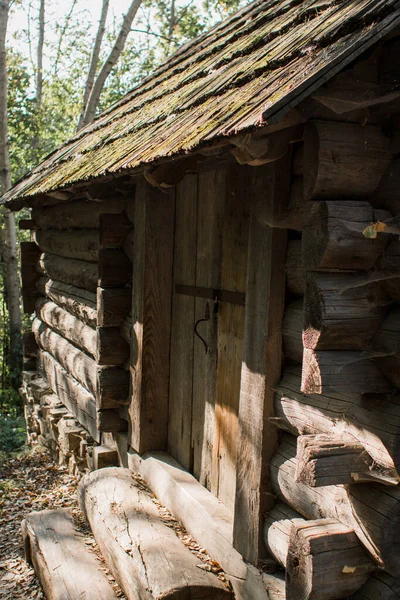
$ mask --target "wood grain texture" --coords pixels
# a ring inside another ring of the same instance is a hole
[[[280,379],[282,354],[282,326],[285,290],[285,272],[283,266],[286,258],[287,236],[285,230],[272,229],[260,224],[256,210],[256,206],[266,206],[269,210],[279,212],[282,203],[287,204],[289,175],[288,156],[282,160],[254,171],[252,195],[255,200],[251,211],[249,241],[246,298],[246,307],[239,415],[237,478],[234,531],[234,546],[249,563],[256,564],[265,551],[262,538],[263,515],[268,506],[269,476],[268,464],[277,444],[277,434],[267,420],[274,413],[273,398],[273,389]]]
[[[118,327],[122,325],[127,314],[131,311],[132,301],[132,290],[129,288],[104,289],[106,288],[97,287],[97,326],[102,327]]]
[[[63,257],[82,260],[92,262],[96,262],[99,248],[99,233],[97,229],[88,229],[84,231],[73,229],[57,230],[50,229],[46,230],[40,230],[35,232],[35,240],[41,251]]]
[[[93,328],[95,328],[97,321],[96,298],[95,294],[74,286],[57,281],[54,281],[45,277],[41,277],[36,284],[37,291],[42,295],[48,298]]]
[[[79,489],[79,499],[81,507],[90,524],[96,540],[108,566],[129,600],[158,599],[184,600],[191,597],[200,599],[219,600],[231,598],[231,594],[216,576],[197,567],[198,561],[182,543],[171,528],[167,527],[149,493],[133,480],[131,471],[123,468],[107,468],[87,475],[82,479]]]
[[[130,438],[130,446],[140,453],[150,450],[166,448],[168,427],[169,375],[172,281],[173,239],[175,198],[173,193],[166,193],[152,187],[142,178],[137,187],[134,238],[134,254],[133,275],[134,287],[132,311],[133,329],[131,355],[132,399],[129,410],[131,423]]]
[[[169,451],[185,469],[191,469],[193,460],[192,443],[192,420],[194,348],[195,298],[181,294],[174,293],[172,312],[169,415],[168,430],[168,447]],[[197,204],[198,176],[189,174],[176,187],[175,239],[174,252],[174,270],[173,274],[174,284],[183,284],[192,286],[196,285]]]
[[[85,543],[82,534],[78,532],[73,519],[71,509],[59,509],[42,511],[29,514],[21,524],[26,560],[33,565],[48,600],[69,600],[97,598],[99,600],[114,600],[116,596],[106,576],[100,567],[97,557],[88,547]]]
[[[41,255],[38,268],[40,273],[45,275],[50,279],[55,280],[72,285],[78,288],[82,288],[91,292],[96,292],[98,279],[98,268],[97,263],[90,262],[69,258],[60,257],[52,254],[45,253]]]
[[[100,215],[106,213],[119,214],[130,201],[127,199],[112,199],[108,198],[104,202],[85,200],[77,200],[66,202],[58,203],[53,206],[49,206],[45,207],[39,206],[33,209],[32,214],[33,218],[40,229],[66,229],[70,228],[85,229],[99,229],[100,223]]]

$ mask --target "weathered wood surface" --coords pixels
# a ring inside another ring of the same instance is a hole
[[[287,247],[287,253],[285,265],[286,281],[286,287],[289,292],[297,296],[304,296],[305,284],[306,270],[303,266],[302,257],[302,239],[296,239],[294,240],[289,240]]]
[[[130,348],[128,343],[123,338],[119,328],[113,327],[99,327],[97,330],[97,342],[96,355],[95,357],[99,365],[104,365],[123,366],[130,357]]]
[[[286,600],[297,600],[301,598],[305,600],[333,600],[347,597],[358,591],[367,580],[371,571],[375,570],[376,566],[372,562],[352,529],[334,519],[320,519],[293,523],[290,533],[287,557]]]
[[[104,435],[104,433],[114,433],[127,431],[128,425],[127,421],[119,415],[120,410],[112,409],[100,409],[96,411],[96,426],[99,431]]]
[[[374,397],[370,401],[361,395],[346,393],[334,393],[318,395],[305,395],[300,392],[300,368],[294,367],[287,367],[283,378],[276,388],[275,401],[275,421],[277,425],[297,435],[312,434],[322,434],[333,435],[336,431],[340,435],[348,435],[363,445],[368,453],[377,464],[391,470],[394,476],[398,475],[396,469],[400,468],[400,439],[399,435],[400,421],[400,404],[397,397],[379,397],[378,401]]]
[[[284,318],[282,328],[283,344],[283,348],[285,359],[289,359],[295,363],[299,363],[301,364],[303,356],[303,343],[302,339],[303,331],[303,323],[304,319],[303,314],[303,299],[300,299],[288,304],[285,310]]]
[[[400,158],[398,157],[393,159],[393,160],[383,175],[378,187],[371,196],[369,200],[373,206],[381,207],[389,211],[394,215],[400,214],[400,201],[398,191],[400,184]]]
[[[69,229],[73,228],[86,229],[98,229],[100,225],[100,215],[106,213],[119,214],[125,207],[129,200],[118,199],[114,200],[108,198],[105,202],[80,200],[58,203],[54,206],[42,207],[37,207],[32,210],[32,216],[40,229]]]
[[[269,600],[286,600],[285,579],[283,575],[279,574],[271,574],[263,573],[262,577],[264,584],[269,596]]]
[[[28,314],[34,312],[37,295],[35,288],[37,280],[39,279],[39,273],[37,272],[37,268],[40,257],[40,250],[34,242],[21,242],[20,245],[21,263],[22,297],[23,311]]]
[[[81,507],[88,521],[107,564],[129,600],[138,600],[156,598],[184,599],[191,597],[218,600],[231,597],[229,590],[220,582],[216,576],[197,567],[198,561],[177,537],[172,529],[166,526],[156,506],[148,493],[134,481],[130,469],[110,468],[94,472],[82,479],[79,489],[79,499]]]
[[[305,198],[332,199],[350,197],[364,198],[373,192],[377,187],[382,176],[392,159],[392,154],[390,150],[390,138],[386,137],[378,126],[369,125],[363,126],[354,124],[325,121],[309,121],[305,127],[304,138],[304,192]]]
[[[130,311],[125,318],[123,322],[120,327],[120,332],[122,337],[125,341],[126,343],[130,345],[132,341],[133,326],[132,319],[132,314]]]
[[[292,525],[297,522],[304,523],[305,521],[301,514],[294,510],[288,505],[278,501],[272,509],[267,513],[264,523],[264,541],[270,555],[282,566],[286,569],[287,559],[287,554],[289,546],[289,541]]]
[[[132,290],[128,288],[107,289],[99,287],[97,289],[97,325],[101,327],[118,327],[122,325],[126,316],[131,309],[132,303]]]
[[[95,294],[80,288],[57,281],[51,280],[45,277],[41,277],[37,283],[36,288],[40,294],[48,298],[90,326],[95,328],[97,322],[96,299]]]
[[[100,248],[98,255],[98,285],[105,288],[124,287],[132,278],[132,265],[129,259],[126,255],[124,251],[118,248]]]
[[[388,484],[397,485],[400,481],[398,477],[394,477],[392,472],[376,465],[361,443],[351,437],[320,434],[318,435],[308,435],[300,436],[297,440],[297,454],[296,481],[312,487],[319,487],[327,485],[341,485],[359,482],[377,481]]]
[[[36,358],[38,349],[35,337],[32,331],[27,331],[22,336],[22,346],[23,354],[24,358]]]
[[[379,368],[385,376],[395,387],[400,388],[400,308],[396,306],[389,313],[382,323],[372,340],[371,345],[372,351],[377,351],[386,355],[377,358],[376,362]]]
[[[372,273],[376,277],[382,276],[383,281],[383,286],[391,298],[396,301],[400,301],[400,236],[395,236],[385,249],[384,253],[378,260]],[[369,241],[373,242],[376,240],[371,240]]]
[[[38,227],[34,220],[30,219],[20,219],[18,222],[18,226],[19,230],[29,230],[34,231],[39,228]]]
[[[304,347],[316,350],[364,350],[381,323],[390,305],[390,299],[378,283],[361,285],[363,277],[352,274],[331,274],[308,272],[307,277],[304,305],[304,317],[303,340]]]
[[[193,397],[193,372],[194,368],[193,359],[195,312],[195,305],[196,301],[194,297],[175,293],[173,297],[172,308],[171,351],[170,373],[168,435],[168,450],[185,469],[190,469],[192,460],[192,411],[188,409],[188,403]],[[176,192],[175,238],[174,255],[174,282],[192,286],[196,285],[197,203],[198,179],[197,174],[189,174],[177,185]]]
[[[99,242],[101,248],[123,248],[125,240],[129,232],[132,228],[132,224],[125,212],[122,212],[117,214],[109,214],[105,213],[100,215],[99,232]]]
[[[145,455],[142,460],[138,455],[128,454],[129,467],[139,472],[160,501],[164,504],[185,527],[198,543],[207,549],[209,553],[223,568],[234,589],[236,600],[267,600],[267,594],[263,583],[259,576],[258,570],[245,563],[240,555],[232,546],[233,528],[233,514],[212,494],[203,486],[173,458],[165,452],[153,452]]]
[[[282,355],[282,326],[285,292],[285,272],[284,268],[287,246],[287,234],[285,230],[273,229],[261,224],[259,219],[265,222],[265,210],[278,214],[286,203],[289,191],[289,156],[281,160],[263,167],[262,172],[255,174],[253,190],[253,205],[251,210],[248,255],[246,305],[239,411],[239,426],[237,452],[237,477],[234,532],[234,545],[248,562],[256,564],[265,551],[262,538],[263,516],[268,507],[269,475],[269,459],[274,452],[277,441],[276,433],[268,423],[268,419],[274,412],[274,388],[280,380]]]
[[[388,236],[379,236],[375,239],[367,239],[362,232],[372,221],[383,220],[391,215],[385,211],[375,209],[367,202],[359,200],[334,200],[309,203],[309,218],[304,228],[302,241],[303,265],[309,269],[330,269],[367,270],[373,267],[378,258],[383,252],[388,242]]]
[[[285,435],[276,453],[271,461],[271,478],[273,491],[281,499],[308,519],[333,518],[352,529],[371,555],[375,562],[397,578],[400,574],[400,556],[393,550],[397,547],[400,531],[400,488],[378,484],[357,484],[345,487],[333,485],[317,488],[312,488],[296,481],[296,440],[291,436]]]
[[[37,362],[38,366],[38,371],[43,375],[49,386],[59,398],[60,400],[77,419],[89,432],[95,441],[100,442],[100,433],[97,428],[96,423],[96,405],[95,398],[89,392],[67,373],[67,372],[48,352],[40,351]]]
[[[55,303],[44,298],[39,298],[36,304],[36,313],[39,318],[63,337],[91,355],[95,359],[97,355],[97,331],[69,312]]]
[[[141,453],[151,449],[166,449],[168,429],[167,431],[169,395],[169,371],[173,251],[174,209],[174,195],[151,187],[143,178],[137,186],[135,207],[134,254],[133,274],[134,288],[132,311],[132,318],[134,329],[132,336],[130,367],[132,379],[132,396],[130,404],[130,418],[132,426],[130,433],[130,446]]]
[[[336,392],[365,394],[370,393],[385,393],[391,390],[393,386],[383,375],[372,358],[366,357],[362,351],[347,351],[343,350],[331,351],[326,350],[318,351],[304,348],[302,368],[302,378],[301,391],[307,394],[321,394],[327,392]]]
[[[72,515],[71,509],[59,509],[42,511],[29,514],[22,522],[22,532],[26,561],[33,565],[46,596],[47,600],[71,600],[95,598],[99,600],[114,600],[116,596],[104,572],[100,569],[100,565],[96,556],[85,543],[82,534],[77,531]]]
[[[96,262],[99,248],[99,233],[97,229],[89,229],[84,231],[72,229],[60,230],[55,230],[49,229],[47,230],[39,230],[35,232],[35,240],[41,251],[63,257],[82,260],[92,262]]]
[[[45,253],[41,255],[39,262],[39,271],[50,279],[60,281],[92,292],[96,292],[98,277],[98,267],[96,263],[69,258],[61,257]]]
[[[129,383],[129,377],[124,369],[109,367],[100,367],[97,362],[36,318],[31,326],[38,342],[42,349],[50,353],[66,370],[72,376],[96,398],[96,406],[101,409],[117,408],[121,404],[128,403]]]
[[[360,591],[355,594],[354,600],[400,600],[400,579],[393,577],[386,573],[380,572],[375,572],[368,580],[366,584],[362,587]]]
[[[116,449],[110,448],[106,446],[101,445],[93,448],[93,453],[92,457],[94,470],[96,470],[109,467],[118,466],[118,453]]]

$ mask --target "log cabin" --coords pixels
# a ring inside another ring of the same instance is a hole
[[[108,564],[129,598],[192,598],[193,592],[167,581],[167,568],[154,576],[155,558],[147,557],[153,583],[143,582],[134,552],[129,566],[117,535],[110,541],[104,532],[112,498],[104,490],[118,488],[121,505],[134,506],[141,491],[129,492],[129,471],[139,475],[152,492],[223,569],[235,598],[246,600],[332,600],[351,597],[357,600],[400,599],[400,132],[400,2],[396,0],[255,0],[225,22],[180,49],[150,76],[53,153],[5,195],[3,202],[13,211],[30,206],[33,216],[20,224],[31,231],[31,241],[21,244],[23,304],[26,313],[34,313],[32,332],[25,337],[25,369],[22,389],[30,441],[41,440],[74,471],[95,471],[84,477],[80,500]],[[219,587],[211,593],[207,582],[195,598],[227,598]]]

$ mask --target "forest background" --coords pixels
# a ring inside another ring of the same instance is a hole
[[[250,0],[0,0],[0,152],[1,194],[98,113],[115,102],[147,76],[183,44],[199,35],[235,11]],[[30,317],[22,314],[19,294],[18,247],[21,239],[28,239],[28,232],[18,230],[18,220],[29,218],[28,210],[16,214],[16,251],[13,239],[14,216],[3,208],[0,219],[0,451],[11,452],[23,445],[25,429],[22,406],[18,393],[22,369],[22,353],[21,334],[30,328]]]

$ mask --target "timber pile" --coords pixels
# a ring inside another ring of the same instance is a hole
[[[290,228],[286,268],[287,303],[282,328],[284,359],[282,378],[275,390],[275,415],[270,420],[284,433],[270,466],[272,490],[278,501],[267,515],[264,528],[264,540],[269,553],[285,574],[286,599],[336,599],[351,596],[358,600],[397,600],[400,596],[400,563],[398,559],[400,516],[400,395],[400,308],[400,245],[398,236],[400,165],[392,140],[383,133],[379,120],[384,118],[384,108],[376,109],[376,116],[364,127],[340,117],[348,111],[378,105],[386,84],[382,83],[379,59],[356,65],[316,92],[314,99],[323,107],[318,114],[329,114],[329,121],[310,121],[306,124],[303,143],[293,146],[291,196],[287,214],[281,215],[272,226]],[[393,71],[393,57],[384,52],[386,71]],[[269,574],[267,585],[274,586],[275,577]],[[398,105],[387,106],[392,112]],[[369,89],[367,97],[360,92]]]

